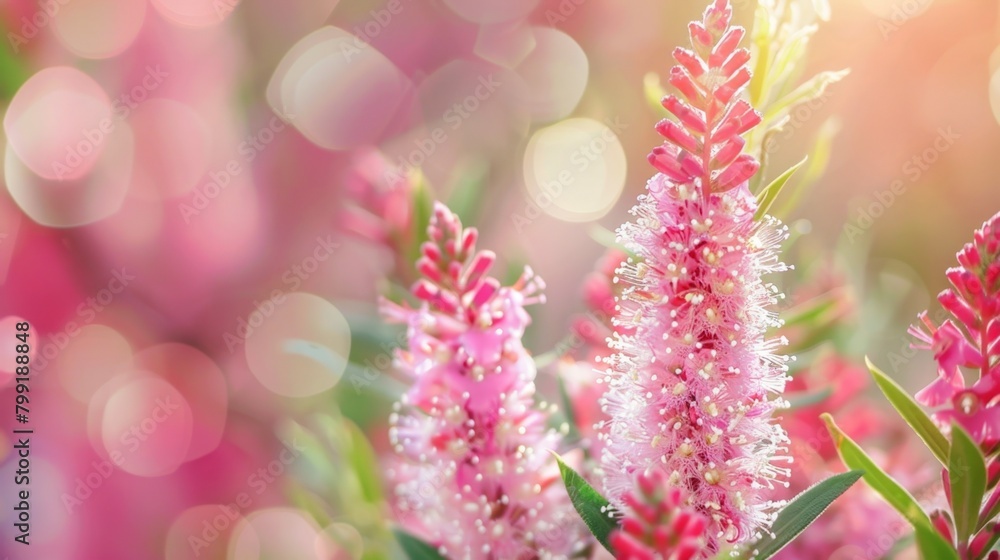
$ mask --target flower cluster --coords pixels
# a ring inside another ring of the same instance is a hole
[[[652,470],[639,474],[636,489],[622,496],[629,512],[622,520],[621,528],[612,533],[610,541],[617,560],[695,560],[709,557],[709,552],[703,535],[708,523],[708,519],[683,504],[683,493],[678,487],[670,487],[666,476],[662,471]]]
[[[938,300],[952,318],[937,326],[925,314],[921,314],[922,326],[912,326],[909,332],[919,340],[914,347],[932,350],[938,366],[938,378],[916,395],[918,401],[929,407],[945,407],[934,414],[936,419],[946,430],[953,420],[961,425],[988,451],[1000,442],[1000,380],[1000,288],[1000,213],[992,217],[975,233],[973,242],[966,244],[957,256],[960,265],[945,272],[952,286],[938,295]],[[978,378],[968,385],[962,368],[976,372]]]
[[[648,158],[658,171],[632,211],[636,219],[618,229],[618,238],[634,256],[618,267],[618,279],[625,283],[615,321],[635,327],[634,333],[613,336],[604,408],[610,417],[603,460],[606,492],[614,505],[621,507],[637,475],[649,469],[663,469],[672,485],[684,489],[692,505],[709,519],[708,548],[718,550],[721,540],[743,543],[759,535],[773,520],[776,504],[770,492],[789,472],[775,463],[787,460],[787,436],[772,418],[787,378],[787,358],[774,352],[785,340],[765,338],[765,330],[780,323],[767,307],[777,301],[777,289],[762,280],[763,274],[787,269],[777,258],[777,249],[788,234],[773,218],[754,219],[759,206],[746,183],[759,167],[754,158],[741,152],[745,141],[740,137],[762,118],[739,94],[751,78],[746,66],[750,54],[738,46],[745,30],[730,25],[732,12],[727,0],[716,0],[705,12],[703,21],[689,25],[693,50],[677,48],[669,81],[685,99],[669,94],[662,105],[675,116],[656,125],[666,142]]]
[[[546,427],[550,409],[533,403],[535,364],[520,342],[530,318],[523,306],[540,301],[542,284],[528,269],[513,286],[504,287],[488,274],[496,256],[491,251],[476,251],[477,230],[463,227],[457,216],[441,204],[436,205],[417,267],[421,277],[411,291],[423,304],[416,309],[385,303],[386,316],[408,325],[408,347],[397,354],[398,368],[411,375],[414,381],[391,417],[390,440],[403,459],[393,468],[399,511],[405,526],[434,544],[449,558],[517,559],[524,558],[566,558],[586,544],[583,530],[547,450],[556,449],[560,434]]]

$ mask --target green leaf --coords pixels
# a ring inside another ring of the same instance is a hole
[[[799,104],[819,98],[824,95],[827,87],[841,80],[851,72],[848,68],[840,71],[828,71],[820,72],[768,107],[764,120],[773,120],[779,118],[787,111]]]
[[[582,437],[577,427],[577,422],[576,415],[570,395],[565,382],[564,376],[560,374],[557,377],[559,393],[564,413],[565,418],[568,428],[565,439],[569,441],[579,441]]]
[[[952,506],[955,522],[957,540],[958,544],[965,544],[974,532],[979,520],[979,514],[986,488],[987,476],[985,461],[977,444],[960,425],[952,423],[952,443],[948,466],[948,470],[951,489]]]
[[[384,499],[379,473],[381,472],[376,455],[362,430],[354,423],[344,419],[343,423],[350,438],[349,448],[344,451],[351,469],[356,473],[363,497],[368,502],[374,504],[382,503]]]
[[[412,170],[410,179],[414,184],[412,195],[412,228],[411,235],[412,245],[407,248],[408,262],[415,262],[420,255],[420,247],[427,239],[427,228],[434,210],[434,196],[423,174],[418,170]]]
[[[878,368],[866,357],[866,363],[877,385],[889,401],[901,416],[927,446],[943,466],[947,467],[949,462],[949,444],[947,440],[930,418],[905,390]]]
[[[807,158],[803,159],[788,169],[774,180],[757,194],[757,201],[759,206],[755,214],[754,219],[759,220],[765,215],[772,205],[789,179],[795,172],[800,167],[805,163]]]
[[[393,533],[397,541],[400,545],[409,560],[445,560],[434,547],[417,537],[399,528],[394,528]]]
[[[606,550],[613,553],[609,541],[609,536],[618,526],[614,519],[610,517],[611,507],[608,501],[595,490],[586,480],[570,467],[566,465],[558,454],[553,453],[556,458],[560,471],[561,476],[573,505],[591,532]]]
[[[453,176],[457,177],[455,184],[447,200],[447,205],[454,213],[458,215],[464,224],[475,223],[481,206],[483,187],[487,182],[490,168],[487,163],[475,159],[471,159],[456,168]]]
[[[832,388],[828,387],[823,389],[815,391],[792,393],[786,395],[789,406],[783,410],[788,412],[817,404],[823,402],[833,394]]]
[[[863,471],[853,470],[846,473],[835,475],[813,486],[796,497],[779,513],[771,528],[772,535],[766,536],[752,547],[756,552],[753,558],[762,560],[772,557],[793,540],[824,512],[834,501],[851,487],[863,475]]]
[[[919,526],[915,530],[916,541],[918,549],[923,560],[959,560],[958,554],[950,543],[947,543],[935,529]]]
[[[780,316],[785,328],[802,325],[812,325],[819,321],[827,313],[836,310],[845,297],[842,290],[831,290],[782,312]]]
[[[911,494],[888,475],[850,438],[837,426],[830,414],[825,413],[820,416],[827,425],[828,430],[843,461],[848,468],[864,471],[864,480],[891,505],[896,509],[915,527],[922,526],[933,530],[930,519]]]
[[[790,191],[781,205],[777,210],[772,211],[772,215],[784,220],[796,208],[804,193],[820,178],[827,168],[832,150],[833,140],[839,131],[841,122],[835,117],[830,117],[821,125],[809,154],[809,163],[804,170],[804,176],[794,185],[789,187]]]

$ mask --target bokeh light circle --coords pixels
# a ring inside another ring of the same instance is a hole
[[[65,338],[65,346],[56,357],[54,363],[61,384],[71,396],[81,403],[88,403],[100,387],[115,376],[128,372],[131,366],[132,348],[128,341],[115,329],[99,324],[89,324],[57,335]]]
[[[8,154],[12,152],[29,171],[45,179],[67,181],[77,179],[91,172],[104,151],[115,125],[111,102],[105,91],[91,77],[72,67],[58,66],[41,70],[26,81],[15,94],[5,114],[3,123],[8,142]]]
[[[508,0],[504,1],[488,0],[444,0],[445,4],[457,15],[470,22],[481,24],[494,24],[523,18],[531,13],[538,4],[540,0]]]
[[[184,396],[166,381],[147,375],[139,375],[116,390],[108,399],[104,407],[101,426],[101,439],[105,449],[111,458],[122,457],[120,469],[138,476],[153,477],[173,473],[185,460],[191,443],[193,427],[191,408]]]
[[[144,21],[146,13],[146,2],[133,0],[73,0],[61,3],[57,17],[52,18],[54,32],[61,43],[69,50],[81,57],[99,59],[108,58],[122,53],[135,39]]]
[[[311,33],[293,46],[279,64],[268,86],[268,100],[274,110],[287,119],[312,142],[326,149],[342,150],[372,143],[378,139],[395,116],[397,110],[412,90],[412,86],[404,74],[380,52],[347,31],[328,26]]]
[[[245,322],[248,333],[245,350],[248,367],[263,386],[277,394],[290,397],[306,397],[328,390],[340,381],[346,368],[351,345],[351,333],[347,320],[335,306],[324,299],[312,294],[296,292],[286,295],[279,303],[270,300],[250,313]]]
[[[265,560],[273,558],[281,558],[285,560],[326,560],[332,556],[337,548],[327,535],[323,533],[313,520],[300,511],[292,508],[272,508],[253,512],[238,524],[230,539],[227,556],[228,560]]]
[[[516,69],[527,84],[530,92],[529,105],[533,119],[537,122],[549,122],[566,117],[574,110],[581,99],[588,81],[589,67],[587,56],[577,42],[567,34],[557,29],[542,27],[535,27],[535,48]]]
[[[70,180],[47,179],[34,173],[21,162],[9,143],[4,158],[6,186],[14,201],[31,219],[42,225],[52,227],[75,227],[99,221],[117,212],[121,207],[128,192],[131,178],[134,145],[131,131],[126,123],[119,122],[108,136],[107,146],[95,168],[89,174]]]
[[[236,526],[243,518],[238,508],[221,504],[191,506],[175,518],[167,532],[165,540],[165,560],[188,560],[192,558],[224,558],[227,549],[228,537]]]
[[[166,19],[180,26],[200,28],[214,26],[220,24],[230,17],[232,13],[238,6],[240,0],[151,0],[158,12]]]
[[[624,190],[627,168],[625,152],[616,134],[608,125],[591,119],[574,118],[537,130],[532,136],[526,149],[523,166],[525,185],[531,201],[542,211],[558,219],[571,222],[591,221],[603,217],[616,203]]]
[[[194,429],[186,460],[192,460],[205,455],[216,449],[223,436],[226,423],[228,400],[228,391],[225,378],[221,370],[211,358],[194,347],[179,343],[164,343],[144,349],[134,356],[135,369],[153,373],[168,382],[183,395],[191,410]]]

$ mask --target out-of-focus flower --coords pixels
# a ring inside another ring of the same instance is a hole
[[[621,522],[621,528],[612,533],[610,541],[617,560],[691,560],[709,557],[711,553],[706,546],[704,533],[709,521],[706,517],[696,512],[685,503],[683,490],[670,485],[666,475],[661,470],[649,470],[636,477],[636,488],[622,496],[628,510]]]
[[[746,183],[759,166],[752,156],[741,153],[745,141],[739,136],[761,121],[760,116],[739,94],[750,79],[747,50],[737,47],[745,30],[730,26],[731,8],[726,0],[717,0],[706,10],[703,21],[689,24],[693,50],[677,48],[670,80],[687,101],[669,95],[662,103],[678,120],[663,120],[656,128],[668,141],[654,150],[649,159],[658,170],[632,212],[636,219],[618,229],[619,239],[635,256],[618,268],[619,278],[627,283],[615,322],[635,326],[635,334],[614,337],[604,407],[611,418],[604,455],[605,489],[613,504],[621,507],[636,475],[652,468],[664,470],[672,484],[691,494],[692,507],[709,518],[708,548],[718,550],[720,541],[745,542],[761,534],[775,518],[774,484],[789,473],[774,463],[787,460],[787,436],[771,415],[784,402],[771,396],[784,390],[788,358],[773,353],[785,340],[765,338],[765,331],[779,322],[767,306],[776,302],[776,288],[761,279],[764,273],[787,270],[778,260],[777,249],[788,233],[773,218],[754,219],[758,206]]]
[[[960,265],[945,272],[952,286],[939,294],[938,300],[952,318],[937,327],[924,313],[919,316],[924,326],[914,325],[909,331],[918,340],[914,347],[933,351],[938,365],[938,378],[915,395],[918,401],[929,407],[945,407],[934,414],[935,418],[946,430],[953,420],[962,425],[987,451],[1000,441],[1000,370],[1000,321],[996,321],[1000,313],[1000,214],[996,214],[975,232],[973,242],[966,244],[957,255]],[[970,386],[966,383],[963,367],[979,372],[977,378]]]
[[[401,172],[376,149],[363,149],[355,154],[352,167],[345,178],[344,185],[350,202],[341,215],[341,228],[346,232],[387,248],[393,255],[397,272],[403,275],[410,269],[411,258],[420,241],[418,226],[415,222],[415,198],[421,186],[418,172]]]
[[[841,426],[856,442],[881,437],[900,443],[908,432],[894,415],[878,407],[865,396],[870,377],[863,368],[838,355],[828,355],[810,368],[797,374],[787,386],[787,391],[807,395],[829,388],[831,393],[819,403],[801,407],[782,415],[781,422],[791,440],[791,452],[797,468],[792,471],[789,488],[782,495],[790,499],[842,467],[835,447],[819,415],[823,412],[835,412],[843,421]],[[882,547],[886,534],[894,541],[909,533],[909,527],[899,514],[866,485],[854,486],[831,505],[829,509],[775,557],[779,560],[794,560],[806,557],[839,558],[838,550],[867,550]],[[893,446],[889,456],[879,458],[882,467],[890,472],[913,479],[925,474],[930,478],[933,473],[914,473],[913,464],[920,464],[921,458],[912,453],[917,447],[901,443]]]
[[[530,318],[523,306],[542,300],[542,282],[528,269],[513,286],[504,287],[488,274],[496,256],[490,251],[476,251],[477,230],[463,227],[457,216],[441,204],[436,205],[417,267],[422,277],[413,287],[413,294],[424,303],[416,310],[388,303],[383,307],[388,318],[408,324],[408,348],[397,353],[398,367],[413,377],[413,384],[391,417],[390,439],[403,460],[392,470],[404,525],[428,539],[449,558],[567,558],[587,543],[581,527],[547,451],[558,446],[560,434],[545,427],[549,412],[533,404],[535,364],[520,342]]]

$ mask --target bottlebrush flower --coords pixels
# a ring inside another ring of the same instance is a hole
[[[774,463],[788,461],[786,433],[770,417],[785,401],[771,395],[782,391],[787,379],[787,358],[773,353],[785,339],[765,339],[765,330],[780,323],[767,307],[778,299],[777,289],[762,280],[763,274],[787,269],[777,259],[777,250],[788,234],[773,218],[753,219],[758,206],[746,183],[759,167],[753,157],[742,153],[742,134],[762,120],[760,116],[739,94],[750,80],[748,51],[737,46],[745,30],[730,26],[731,8],[726,0],[716,0],[705,12],[703,21],[689,24],[693,50],[677,48],[670,81],[684,99],[669,94],[662,103],[677,119],[661,121],[656,128],[668,140],[648,157],[658,171],[632,211],[635,220],[618,228],[618,238],[638,258],[626,260],[617,271],[624,287],[616,322],[635,326],[634,334],[613,336],[604,407],[610,419],[603,459],[606,492],[611,503],[621,508],[636,475],[650,469],[663,469],[672,485],[683,488],[691,505],[710,520],[707,537],[710,550],[719,549],[719,539],[743,543],[767,529],[779,504],[770,498],[775,482],[787,477],[788,469]]]
[[[952,318],[937,327],[923,312],[920,317],[923,327],[914,324],[909,332],[919,340],[913,347],[932,350],[938,365],[938,378],[916,395],[916,400],[929,407],[945,407],[933,416],[946,430],[953,420],[962,425],[987,451],[1000,442],[1000,320],[1000,240],[1000,214],[996,214],[975,232],[973,242],[966,244],[957,256],[960,265],[945,272],[952,286],[938,295],[938,300]],[[963,367],[978,372],[978,379],[967,387]]]
[[[439,203],[435,208],[417,268],[422,277],[411,292],[424,303],[416,310],[385,303],[386,316],[408,325],[408,348],[398,352],[397,366],[415,379],[391,418],[390,440],[402,459],[390,475],[397,480],[398,507],[407,528],[423,536],[451,559],[566,558],[586,544],[585,534],[547,450],[556,449],[560,434],[546,427],[550,407],[534,405],[535,364],[520,342],[530,318],[523,306],[541,301],[542,282],[528,269],[513,286],[504,287],[488,274],[496,256],[491,251],[476,251],[477,230],[463,227],[456,215]]]
[[[625,494],[622,499],[629,508],[621,523],[621,529],[611,534],[610,543],[615,553],[616,560],[695,560],[711,556],[703,536],[708,522],[707,518],[683,505],[683,493],[679,488],[670,486],[665,474],[657,469],[639,474],[636,489]]]

